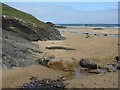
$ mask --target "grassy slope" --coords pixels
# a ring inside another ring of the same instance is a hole
[[[37,25],[47,25],[45,23],[37,19],[33,16],[24,12],[21,11],[13,8],[7,5],[2,3],[2,14],[4,15],[8,15],[12,17],[16,17],[25,21],[32,22],[36,24]]]

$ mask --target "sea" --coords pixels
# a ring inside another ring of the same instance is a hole
[[[60,24],[58,25],[69,26],[81,26],[86,27],[84,26],[97,27],[116,27],[120,26],[120,24]]]

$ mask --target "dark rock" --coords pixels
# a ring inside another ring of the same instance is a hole
[[[47,22],[45,23],[52,27],[56,26],[55,25],[55,24],[51,22]]]
[[[55,24],[51,22],[47,22],[45,23],[52,27],[59,28],[67,28],[67,27],[60,25]]]
[[[91,38],[93,36],[87,36],[84,38]]]
[[[85,34],[90,34],[88,33],[82,33]]]
[[[55,49],[68,50],[76,50],[76,49],[64,47],[58,46],[53,46],[51,47],[46,47],[46,49],[51,49],[49,50]]]
[[[115,62],[111,64],[112,66],[119,70],[120,70],[120,62]]]
[[[103,30],[103,28],[93,28],[93,30]]]
[[[55,58],[55,56],[53,55],[46,55],[44,56],[42,57],[44,58],[39,59],[39,63],[44,66],[47,66],[49,61]]]
[[[104,34],[104,36],[107,36],[107,34]]]
[[[120,62],[120,56],[116,56],[115,59],[118,61],[116,62]]]
[[[36,81],[37,79],[37,77],[31,76],[30,79],[30,81]]]
[[[32,41],[43,40],[62,40],[66,38],[62,37],[59,31],[53,27],[48,26],[47,24],[39,25],[40,26],[33,24],[35,23],[25,21],[21,19],[17,18],[4,15],[2,17],[2,25],[3,29],[17,33],[19,36],[20,34],[20,36]]]
[[[87,59],[82,59],[80,60],[80,64],[83,68],[84,67],[91,69],[97,69],[97,64],[96,64],[93,62]]]
[[[12,69],[14,67],[24,67],[29,66],[35,64],[39,64],[37,56],[38,56],[43,52],[39,51],[39,46],[35,44],[32,43],[32,42],[25,39],[21,37],[16,33],[8,31],[3,29],[2,32],[2,40],[3,38],[2,43],[2,69]],[[6,39],[5,37],[7,36],[8,38]]]
[[[62,89],[66,89],[64,88],[66,87],[63,81],[56,79],[58,80],[45,79],[47,78],[40,80],[38,80],[38,79],[34,81],[31,81],[20,86],[23,90],[26,89],[33,89],[37,90],[41,89],[50,90]]]
[[[109,67],[113,67],[119,70],[120,70],[120,62],[115,62],[111,64],[108,64]]]

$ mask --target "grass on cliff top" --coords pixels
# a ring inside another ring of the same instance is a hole
[[[7,5],[2,3],[2,15],[9,15],[7,16],[15,17],[21,19],[25,21],[32,22],[39,26],[40,25],[44,25],[42,26],[47,25],[45,23],[39,20],[33,16],[29,14],[16,9],[11,7]]]

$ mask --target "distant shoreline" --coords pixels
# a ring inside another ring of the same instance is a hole
[[[118,27],[120,25],[118,24],[60,24],[58,25],[67,26],[76,26],[89,27]]]

